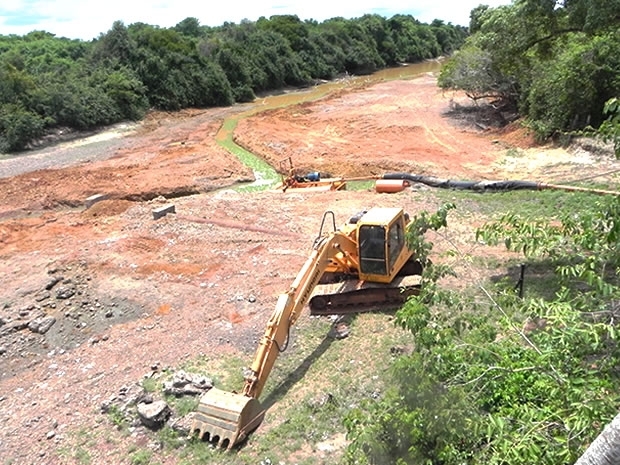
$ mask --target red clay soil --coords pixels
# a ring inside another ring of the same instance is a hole
[[[239,193],[223,188],[253,177],[251,171],[213,142],[223,119],[237,108],[153,115],[136,130],[116,141],[110,154],[110,143],[89,145],[65,144],[62,152],[74,156],[77,163],[66,168],[39,170],[0,179],[0,456],[2,464],[60,464],[81,462],[76,448],[86,433],[91,463],[129,463],[128,449],[143,446],[145,438],[110,432],[110,421],[99,413],[99,406],[126,385],[139,381],[154,366],[175,368],[200,354],[215,358],[224,353],[238,353],[249,360],[279,293],[287,289],[307,255],[327,206],[343,223],[350,215],[374,205],[401,206],[412,212],[435,207],[433,199],[422,191],[380,196],[371,191],[326,193]],[[277,110],[241,121],[235,134],[238,141],[272,163],[290,155],[298,167],[348,176],[404,171],[447,177],[501,177],[501,134],[458,125],[443,116],[456,96],[441,94],[430,76],[414,80],[389,82],[332,96],[309,104]],[[456,239],[465,247],[476,247],[471,224],[455,225]],[[153,220],[153,210],[174,202],[176,214]],[[86,210],[83,200],[96,193],[109,197]],[[52,317],[56,322],[42,335],[34,321]],[[36,168],[36,159],[27,155],[17,162]],[[15,160],[0,161],[0,168],[15,166]],[[163,463],[175,463],[175,457],[157,457]]]
[[[253,180],[252,171],[240,163],[238,159],[215,143],[215,136],[225,115],[230,113],[232,109],[205,111],[186,111],[175,114],[153,113],[143,122],[137,133],[127,138],[121,146],[114,148],[113,153],[107,153],[102,149],[104,160],[82,162],[69,168],[39,170],[0,179],[0,190],[3,200],[0,210],[0,215],[8,215],[15,210],[47,210],[60,206],[81,206],[87,197],[104,192],[110,199],[149,200],[161,195],[169,198],[207,192],[239,182]],[[67,150],[75,151],[77,160],[83,161],[78,147],[68,142]],[[98,153],[93,158],[101,158],[102,154]],[[29,157],[24,156],[26,164]]]
[[[264,112],[239,122],[235,141],[277,166],[279,160],[291,157],[296,168],[324,172],[334,176],[350,177],[381,174],[391,170],[449,178],[485,178],[496,170],[494,166],[504,149],[498,142],[502,134],[490,131],[488,137],[482,136],[483,131],[472,124],[458,126],[444,115],[455,104],[467,103],[462,95],[441,92],[432,76],[423,76],[417,79],[388,81],[363,89],[345,89],[329,98],[296,106]]]

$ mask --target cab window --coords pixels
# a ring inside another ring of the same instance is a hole
[[[360,260],[360,264],[361,272],[367,274],[378,274],[387,275],[386,258],[386,239],[385,230],[382,226],[368,225],[364,225],[359,228]]]
[[[392,269],[404,245],[404,239],[403,228],[401,222],[397,222],[392,225],[389,231],[388,245],[389,261],[389,268]]]

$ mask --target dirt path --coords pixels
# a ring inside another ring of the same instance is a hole
[[[199,354],[241,353],[250,355],[279,294],[288,287],[308,253],[324,210],[329,206],[340,221],[365,208],[376,205],[404,207],[411,212],[435,207],[432,197],[422,192],[380,196],[371,191],[327,193],[239,193],[223,188],[252,177],[252,173],[213,141],[224,117],[235,109],[216,109],[171,115],[154,113],[141,127],[110,145],[73,145],[67,148],[79,165],[17,174],[0,179],[0,320],[0,457],[3,463],[55,464],[80,462],[68,449],[84,431],[92,436],[91,463],[128,463],[106,439],[99,406],[125,386],[138,381],[153,365],[175,367]],[[450,177],[499,178],[550,171],[554,181],[585,172],[602,172],[618,164],[610,158],[556,151],[542,164],[534,155],[541,152],[522,131],[485,132],[453,123],[442,116],[459,97],[439,93],[431,76],[409,81],[394,81],[338,94],[316,102],[269,112],[241,121],[235,134],[240,143],[272,162],[291,155],[297,167],[345,176],[401,171]],[[153,209],[174,202],[176,213],[154,221]],[[105,194],[109,198],[85,210],[83,200],[94,194]],[[470,224],[457,227],[463,242],[470,240],[473,229]],[[139,437],[120,438],[122,445],[139,443]]]

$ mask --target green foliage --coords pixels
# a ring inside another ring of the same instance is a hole
[[[532,70],[533,80],[526,90],[527,95],[524,105],[530,119],[536,122],[536,127],[541,135],[545,137],[558,130],[572,130],[585,127],[589,124],[600,125],[604,102],[612,96],[611,92],[620,91],[620,81],[615,86],[612,81],[617,78],[617,71],[620,67],[620,35],[612,34],[590,37],[583,34],[572,34],[566,38],[554,53],[555,57],[552,62],[538,62]]]
[[[174,28],[175,31],[186,36],[198,38],[203,34],[203,28],[201,27],[198,19],[194,17],[188,17],[183,20],[177,24]]]
[[[553,224],[538,219],[526,220],[514,214],[508,214],[480,229],[476,237],[490,244],[505,243],[509,250],[523,252],[531,264],[555,272],[557,293],[549,300],[536,295],[534,286],[523,299],[519,299],[511,288],[501,282],[491,291],[485,290],[489,303],[473,302],[434,286],[424,286],[420,296],[411,299],[397,315],[396,323],[410,330],[416,342],[414,353],[399,359],[392,369],[393,388],[380,400],[366,403],[347,417],[346,425],[351,443],[347,457],[349,463],[409,463],[572,464],[607,421],[616,415],[619,398],[614,388],[620,380],[616,368],[620,358],[614,315],[620,295],[620,252],[617,247],[620,230],[620,199],[598,199],[595,209],[561,214]]]
[[[507,214],[494,223],[489,224],[477,231],[477,237],[490,244],[496,244],[502,239],[507,249],[523,253],[527,257],[540,257],[552,259],[557,265],[556,270],[564,286],[568,289],[573,289],[576,302],[587,301],[588,297],[594,299],[607,298],[616,292],[620,259],[617,248],[620,237],[620,199],[613,198],[599,201],[593,211],[576,215],[572,212],[562,215],[558,225],[549,225],[545,220],[527,221],[514,214]]]
[[[471,46],[455,53],[454,57],[442,68],[437,84],[444,89],[461,90],[465,91],[466,95],[473,100],[485,98],[512,100],[516,97],[516,85],[515,80],[505,76],[497,67],[492,56],[489,52],[474,46]]]
[[[604,114],[607,115],[607,119],[603,122],[599,128],[598,134],[602,136],[603,140],[613,142],[616,157],[620,159],[620,98],[614,97],[606,102],[604,108]]]
[[[415,61],[453,51],[465,38],[465,29],[438,21],[430,25],[423,24],[408,16],[395,17],[389,20],[375,14],[349,20],[338,17],[324,22],[304,21],[292,15],[277,15],[254,22],[228,23],[216,28],[201,26],[196,18],[188,17],[172,28],[162,28],[142,23],[126,24],[116,20],[109,31],[90,42],[60,38],[43,31],[36,31],[24,36],[0,36],[0,128],[0,150],[22,150],[47,131],[59,126],[68,126],[74,129],[89,129],[129,119],[140,119],[150,107],[170,111],[190,107],[210,107],[254,100],[256,92],[306,85],[317,79],[332,79],[340,73],[365,74],[402,61]]]
[[[530,123],[541,139],[564,132],[583,128],[589,125],[597,127],[602,123],[605,102],[620,94],[620,81],[617,70],[620,66],[620,36],[617,25],[620,1],[582,0],[563,2],[528,0],[518,0],[509,5],[491,8],[482,5],[471,11],[470,31],[474,34],[469,37],[463,49],[443,68],[439,82],[440,86],[447,89],[464,89],[471,98],[491,97],[501,105],[508,105],[518,110]]]
[[[29,111],[20,104],[5,104],[0,106],[0,151],[10,151],[22,149],[31,141],[43,135],[43,131],[46,122],[45,118],[33,112]]]
[[[127,428],[127,420],[124,414],[118,406],[112,405],[107,412],[111,422],[115,425],[117,429],[121,430]]]
[[[156,379],[152,377],[148,377],[150,378],[144,378],[141,383],[143,388],[145,392],[152,393],[157,391],[160,387],[160,382]]]
[[[149,450],[139,450],[130,455],[130,463],[133,465],[146,465],[150,464],[152,459],[153,453]]]

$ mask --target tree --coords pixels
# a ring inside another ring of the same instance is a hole
[[[96,60],[109,60],[124,64],[130,64],[134,63],[136,56],[136,44],[132,39],[127,28],[122,21],[115,21],[110,29],[106,34],[102,34],[94,47],[93,55]]]
[[[474,101],[488,98],[495,99],[510,103],[516,102],[519,96],[517,80],[507,76],[499,70],[490,52],[471,45],[455,53],[454,57],[442,68],[437,84],[444,89],[459,90],[465,91],[466,95]]]
[[[292,50],[297,51],[303,49],[303,45],[309,34],[308,28],[307,24],[301,21],[297,15],[273,15],[268,20],[262,17],[256,23],[258,29],[268,31],[272,31],[281,34],[288,42]]]
[[[183,35],[196,38],[200,37],[202,34],[202,29],[198,19],[194,17],[187,17],[176,25],[174,28],[175,31]]]
[[[603,432],[597,437],[575,464],[576,465],[614,465],[620,463],[620,413],[605,427]]]
[[[479,31],[481,27],[482,23],[482,19],[485,12],[489,9],[489,5],[482,5],[482,4],[471,10],[470,14],[469,33],[473,34]]]
[[[607,119],[602,123],[597,132],[605,141],[613,141],[616,157],[620,159],[620,99],[615,97],[609,100],[605,103],[604,112],[607,115]]]
[[[31,141],[43,135],[43,130],[46,124],[46,120],[37,114],[26,109],[20,104],[5,104],[0,106],[0,151],[4,152],[22,149]]]
[[[235,102],[246,102],[254,100],[255,96],[252,87],[252,81],[250,67],[246,58],[242,50],[233,44],[225,44],[218,48],[215,54],[215,59],[226,75],[231,87]]]

